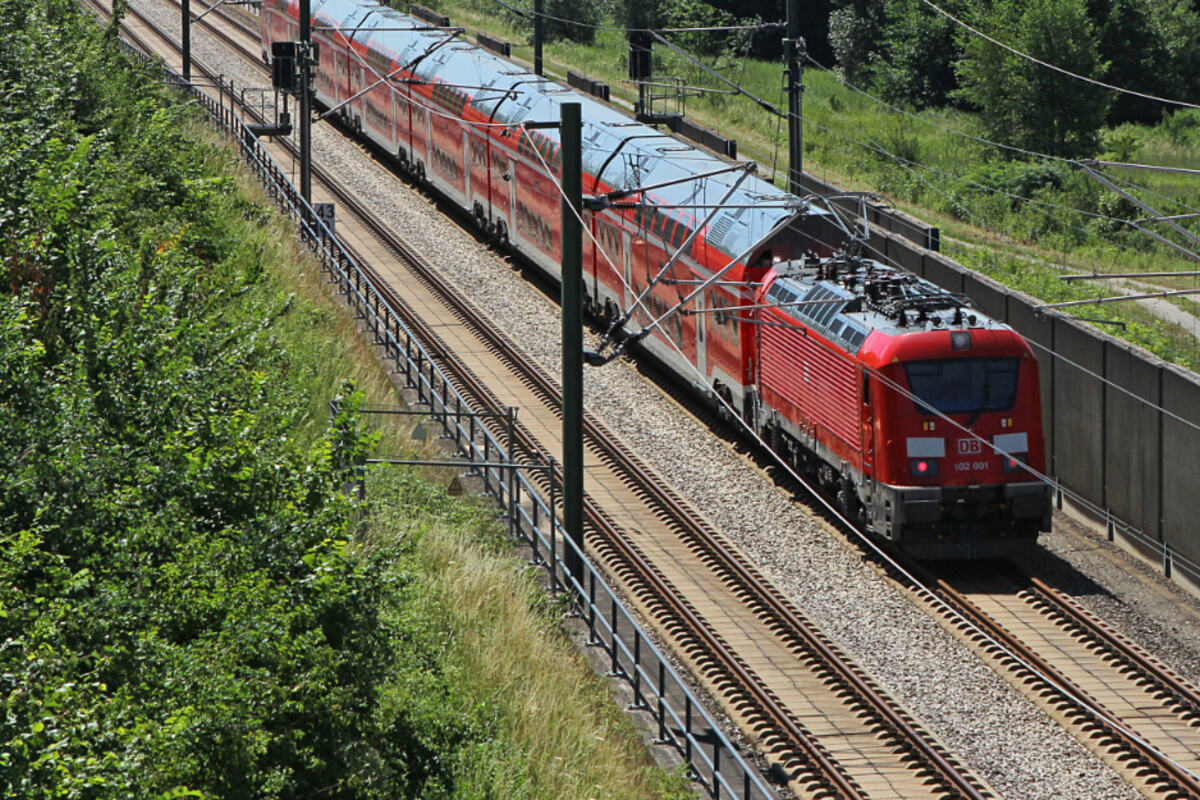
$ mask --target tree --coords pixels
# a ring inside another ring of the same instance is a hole
[[[1106,81],[1117,86],[1155,95],[1169,95],[1178,88],[1172,77],[1172,61],[1165,33],[1148,0],[1093,0],[1091,15],[1097,28],[1099,53],[1109,64]],[[1125,94],[1118,94],[1111,105],[1107,121],[1113,125],[1125,122],[1158,122],[1163,110],[1161,104]]]
[[[956,35],[957,27],[952,21],[932,10],[920,0],[895,0],[886,6],[879,53],[873,66],[875,87],[880,94],[891,102],[918,108],[944,105],[951,91],[958,86],[954,63],[962,54],[961,44]],[[943,3],[957,15],[959,11],[953,3]]]
[[[1200,94],[1200,0],[1193,2],[1186,0],[1165,0],[1149,4],[1148,10],[1156,30],[1161,38],[1167,54],[1165,61],[1159,69],[1167,74],[1165,96],[1175,99],[1195,101]]]
[[[965,31],[964,56],[956,65],[961,87],[954,95],[978,109],[983,126],[990,137],[1018,148],[1069,158],[1094,153],[1110,102],[1108,90],[1066,75],[1022,57]],[[1083,0],[1033,0],[1027,3],[1016,0],[998,1],[977,27],[1026,55],[1084,77],[1103,78],[1107,65],[1101,61],[1096,43],[1096,32],[1087,15]]]
[[[884,13],[883,4],[861,0],[852,0],[831,12],[829,19],[829,41],[841,71],[849,82],[859,85],[866,85],[870,79],[874,54],[878,52]]]

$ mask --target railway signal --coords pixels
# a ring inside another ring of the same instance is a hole
[[[296,66],[297,43],[284,41],[271,43],[272,59],[272,84],[275,89],[284,92],[291,93],[296,90],[298,83],[298,76]]]

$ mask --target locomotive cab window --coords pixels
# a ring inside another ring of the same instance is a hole
[[[948,414],[999,412],[1011,409],[1016,400],[1020,359],[1013,357],[992,357],[915,361],[903,364],[910,389],[917,399],[913,404],[919,414],[930,414],[937,412]]]

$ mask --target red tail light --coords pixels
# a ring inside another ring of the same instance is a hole
[[[936,459],[924,458],[918,459],[910,459],[910,473],[912,477],[921,478],[936,478],[939,474],[939,463]]]
[[[1012,456],[1006,455],[1002,457],[1003,474],[1010,474],[1024,471],[1024,466],[1022,462],[1026,459],[1027,455],[1023,453],[1019,453]]]

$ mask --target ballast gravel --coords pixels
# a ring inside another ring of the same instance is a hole
[[[728,539],[738,545],[795,603],[955,754],[1010,800],[1047,800],[1063,798],[1136,798],[1140,795],[844,546],[825,522],[789,497],[737,450],[694,419],[628,363],[617,361],[585,373],[586,408],[629,445]],[[486,249],[415,190],[393,176],[329,125],[313,126],[313,158],[359,188],[359,196],[403,237],[442,266],[466,297],[504,327],[510,336],[553,375],[561,368],[559,308],[520,275],[508,259]],[[1093,536],[1064,531],[1042,537],[1047,550],[1056,556],[1049,568],[1080,571],[1091,590],[1080,600],[1192,680],[1200,676],[1200,614],[1191,602]],[[193,31],[193,53],[243,87],[263,85],[265,77],[201,30]],[[179,31],[179,10],[156,0],[136,0],[133,5],[150,13],[168,30]]]

